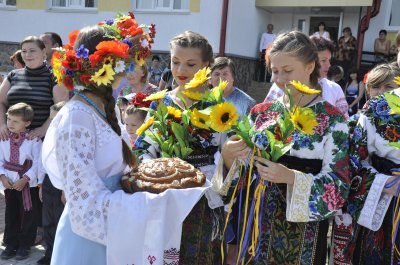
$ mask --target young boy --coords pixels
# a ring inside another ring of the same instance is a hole
[[[42,208],[42,223],[44,231],[44,239],[46,244],[46,250],[44,256],[37,261],[37,265],[38,264],[50,265],[54,242],[58,222],[64,209],[65,202],[65,198],[63,192],[53,186],[47,174],[42,170],[43,181],[39,180],[39,186],[40,187],[39,195],[43,203]],[[59,110],[64,106],[66,102],[62,101],[55,104],[50,107],[50,119],[54,119]]]
[[[7,125],[9,132],[9,139],[5,141],[0,141],[0,175],[1,183],[0,188],[4,189],[6,206],[5,215],[5,222],[4,241],[6,248],[0,255],[0,259],[9,259],[15,256],[17,260],[22,260],[27,258],[30,253],[30,248],[33,244],[36,236],[38,207],[39,207],[37,182],[38,182],[38,172],[42,142],[36,139],[30,141],[26,137],[26,131],[28,127],[33,119],[34,113],[32,107],[24,103],[17,103],[9,108],[7,112]]]
[[[137,137],[136,132],[137,129],[144,123],[147,113],[146,111],[137,108],[133,105],[129,105],[126,109],[125,111],[124,118],[126,129],[127,132],[130,138],[131,146],[133,150],[135,150],[134,145],[134,143]]]

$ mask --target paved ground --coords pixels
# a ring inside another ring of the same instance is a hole
[[[1,260],[0,258],[0,265],[36,265],[37,260],[38,260],[43,256],[44,252],[44,247],[41,245],[39,245],[31,248],[31,254],[27,259],[20,261],[18,261],[14,259],[6,260]],[[0,242],[2,242],[3,238],[4,226],[5,204],[4,195],[1,191],[0,194]],[[4,246],[0,246],[0,252],[4,250],[5,248]]]

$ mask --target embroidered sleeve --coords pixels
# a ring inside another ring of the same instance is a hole
[[[95,143],[96,136],[94,130],[92,131],[85,127],[71,124],[73,125],[62,127],[60,131],[56,133],[56,140],[55,153],[58,158],[57,161],[61,175],[69,209],[72,230],[79,235],[93,241],[103,244],[106,242],[106,228],[108,208],[108,198],[110,193],[105,187],[100,177],[96,174],[95,159]]]
[[[288,195],[292,195],[287,198],[290,207],[287,214],[292,217],[292,221],[300,222],[309,221],[318,221],[333,216],[343,205],[348,196],[349,184],[349,175],[348,136],[348,129],[347,125],[344,121],[333,124],[329,132],[325,135],[326,140],[322,148],[324,153],[322,161],[322,168],[320,173],[316,175],[300,173],[296,173],[294,185],[288,188]]]
[[[24,174],[30,178],[30,184],[35,186],[38,183],[39,179],[39,173],[41,166],[40,167],[41,159],[41,155],[42,141],[32,140],[32,148],[31,152],[32,160],[32,167]]]
[[[384,174],[378,173],[376,169],[369,163],[369,153],[371,152],[368,147],[369,138],[378,137],[375,127],[371,123],[367,115],[361,114],[357,124],[354,130],[351,142],[351,156],[352,166],[354,173],[351,182],[351,191],[348,204],[348,211],[358,222],[360,224],[374,231],[378,230],[382,224],[383,220],[391,201],[392,196],[383,192],[384,186],[390,176]]]
[[[312,181],[312,175],[296,171],[295,174],[295,180],[294,185],[288,185],[287,190],[287,200],[286,217],[288,221],[297,222],[309,222],[309,217],[310,211],[308,206],[309,202],[310,195],[313,182]]]

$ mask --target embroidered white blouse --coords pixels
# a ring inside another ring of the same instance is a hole
[[[55,187],[65,192],[71,225],[73,232],[85,238],[107,246],[107,256],[108,264],[145,264],[150,253],[158,258],[154,265],[162,264],[163,260],[169,260],[163,256],[164,251],[172,246],[179,248],[180,240],[181,224],[194,205],[208,187],[187,190],[187,192],[176,191],[172,190],[158,195],[141,192],[133,194],[127,194],[120,190],[112,192],[103,184],[109,179],[121,175],[128,169],[123,160],[121,139],[104,120],[99,117],[91,107],[79,101],[72,100],[65,105],[53,120],[48,130],[43,144],[42,159],[44,167]],[[160,223],[170,228],[160,228]]]

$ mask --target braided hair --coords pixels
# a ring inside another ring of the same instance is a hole
[[[111,85],[90,85],[92,86],[86,86],[85,92],[86,91],[95,95],[103,100],[107,121],[113,130],[117,135],[121,136],[121,129],[118,122],[115,111],[115,106],[116,102],[112,94],[113,90]],[[107,36],[112,36],[112,32],[103,27],[95,26],[87,27],[82,29],[79,34],[75,42],[74,47],[76,49],[82,44],[89,50],[89,54],[93,54],[96,50],[97,44],[103,41],[112,39]],[[126,142],[121,138],[122,144],[123,158],[125,163],[131,167],[135,167],[137,162],[135,157],[133,153]]]

